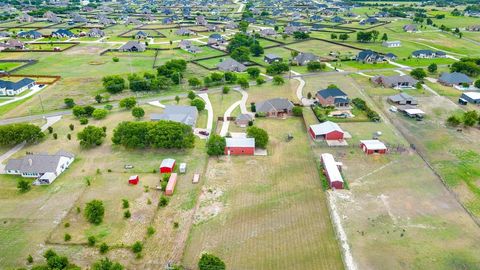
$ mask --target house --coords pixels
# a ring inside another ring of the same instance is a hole
[[[172,173],[169,178],[167,185],[165,189],[165,195],[169,196],[173,195],[177,180],[177,173]]]
[[[317,91],[316,96],[316,98],[320,105],[324,107],[332,106],[339,107],[348,107],[350,101],[347,94],[341,90],[337,88],[328,88],[321,90]]]
[[[0,31],[0,38],[10,37],[10,33],[5,31]]]
[[[403,30],[406,32],[413,33],[413,32],[417,32],[418,30],[417,26],[412,24],[408,24],[403,26]]]
[[[25,44],[22,42],[18,40],[14,39],[11,39],[4,43],[0,43],[0,51],[4,49],[13,50],[21,50],[25,49]]]
[[[382,44],[383,47],[393,48],[396,47],[401,47],[401,41],[383,41]]]
[[[31,16],[26,13],[23,13],[17,18],[19,22],[27,23],[31,23],[34,22],[34,17]]]
[[[42,34],[40,32],[33,30],[28,31],[20,32],[18,35],[19,39],[20,38],[37,39],[42,37]]]
[[[440,76],[438,80],[439,83],[446,86],[456,86],[454,85],[460,86],[467,85],[471,85],[473,81],[466,75],[462,73],[458,72],[448,73],[449,72],[445,72],[440,75]]]
[[[414,88],[418,82],[419,81],[415,79],[408,75],[401,75],[385,76],[381,75],[379,76],[375,76],[371,78],[372,82],[383,86],[384,87],[397,89]]]
[[[191,40],[181,40],[179,43],[178,47],[182,49],[183,50],[187,51],[191,53],[198,53],[202,51],[199,47],[193,45]]]
[[[229,22],[223,27],[226,29],[231,29],[231,30],[239,28],[238,27],[238,23],[230,21],[231,22]]]
[[[146,39],[148,36],[149,35],[145,32],[143,31],[139,31],[134,35],[135,39]]]
[[[161,120],[178,122],[193,127],[195,127],[198,116],[198,109],[194,106],[171,105],[167,105],[164,110],[162,114],[152,114],[150,118],[152,122],[153,121],[157,121]]]
[[[224,151],[225,155],[254,155],[255,149],[255,139],[253,138],[226,138],[226,144],[225,149]]]
[[[189,29],[183,28],[178,29],[176,32],[175,31],[176,35],[186,36],[193,35],[197,34],[195,32]]]
[[[242,64],[231,58],[228,58],[217,64],[217,68],[222,71],[241,72],[245,71],[247,68],[246,66]]]
[[[310,62],[315,61],[319,61],[320,59],[321,58],[311,53],[300,53],[292,59],[292,62],[298,65],[302,66],[306,65]]]
[[[264,37],[271,36],[275,36],[277,34],[275,30],[271,28],[265,28],[261,30],[260,31],[260,35]]]
[[[463,92],[459,99],[459,103],[463,105],[466,105],[467,103],[476,104],[480,104],[480,92]]]
[[[247,125],[251,122],[249,121],[253,121],[253,116],[249,114],[241,114],[235,119],[235,123],[237,126],[244,127],[249,126]]]
[[[384,154],[387,152],[387,148],[384,143],[378,140],[360,140],[360,147],[367,155],[376,153],[380,154]]]
[[[418,50],[413,52],[412,53],[412,57],[417,58],[444,58],[446,57],[446,53],[441,51],[437,51],[435,52],[431,50]]]
[[[330,187],[336,189],[343,189],[344,187],[344,181],[340,171],[342,166],[342,163],[336,162],[332,154],[327,153],[323,153],[322,155],[321,153],[321,159],[324,170],[323,171],[328,181]]]
[[[381,62],[385,61],[385,58],[376,52],[375,52],[371,50],[365,50],[360,52],[359,52],[356,58],[356,59],[358,62],[369,63],[374,63]]]
[[[377,18],[373,17],[369,17],[366,19],[364,19],[359,22],[360,25],[365,25],[369,24],[372,25],[380,22],[379,21]]]
[[[6,174],[19,175],[26,178],[37,178],[32,184],[39,185],[50,184],[62,173],[69,167],[74,160],[74,155],[68,152],[63,151],[59,151],[55,154],[51,155],[44,153],[26,155],[22,158],[18,159],[10,159],[5,167]]]
[[[299,32],[306,33],[310,32],[310,28],[306,26],[288,26],[284,28],[284,33],[289,35],[293,35],[295,32]]]
[[[480,25],[474,25],[466,27],[466,31],[479,32],[480,30]]]
[[[292,114],[292,110],[294,106],[292,102],[285,98],[273,98],[275,99],[271,99],[260,102],[256,104],[256,113],[261,114],[263,114],[268,117],[284,117]]]
[[[128,183],[132,185],[137,185],[139,181],[139,176],[137,175],[132,175],[134,176],[130,176]]]
[[[140,25],[142,24],[141,21],[135,18],[130,18],[130,17],[126,19],[125,24],[127,25],[131,24]]]
[[[200,15],[196,17],[195,21],[197,25],[207,25],[208,23],[204,16]]]
[[[309,133],[313,140],[343,140],[344,138],[344,134],[345,132],[341,129],[339,125],[335,123],[330,121],[327,121],[322,123],[309,126]]]
[[[125,52],[142,52],[146,50],[146,46],[145,43],[141,43],[138,41],[128,41],[128,42],[120,47],[119,50]]]
[[[69,30],[63,29],[59,29],[51,33],[52,38],[53,37],[62,38],[70,38],[76,36]]]
[[[160,166],[160,173],[172,173],[174,169],[175,165],[175,160],[171,158],[166,158],[168,159],[163,159]]]
[[[87,34],[88,37],[93,37],[97,38],[105,36],[105,32],[102,30],[98,28],[94,28],[90,30],[89,31]]]
[[[402,105],[418,105],[418,101],[413,97],[405,93],[398,93],[400,94],[393,95],[388,97],[388,101],[395,104]]]
[[[219,26],[215,24],[208,24],[205,26],[207,29],[207,31],[212,32],[220,31],[220,26]]]
[[[330,21],[334,23],[344,23],[345,21],[344,19],[338,16],[336,16],[330,19]]]
[[[385,59],[390,60],[396,60],[397,58],[398,57],[394,54],[392,53],[388,53],[385,55]]]
[[[316,23],[312,25],[312,29],[315,30],[320,30],[324,28],[324,26],[320,24]]]
[[[275,62],[282,62],[283,60],[282,58],[274,54],[266,54],[264,57],[264,61],[269,64],[271,64]]]
[[[25,91],[26,90],[30,89],[35,85],[35,81],[29,78],[24,78],[16,82],[0,80],[0,96],[13,96],[18,95]]]

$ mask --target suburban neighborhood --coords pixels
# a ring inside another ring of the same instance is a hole
[[[308,0],[0,0],[0,203],[0,269],[163,269],[167,270],[390,269],[480,269],[480,9],[478,0],[426,1]]]

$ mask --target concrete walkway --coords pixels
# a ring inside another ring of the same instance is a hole
[[[212,105],[210,101],[207,93],[202,93],[197,95],[204,100],[206,104],[205,109],[207,110],[208,114],[207,126],[206,128],[209,133],[211,133],[213,125],[213,109]]]
[[[326,63],[325,62],[326,66],[332,69],[333,69],[338,72],[344,72],[344,70],[334,67],[331,63],[327,62]]]
[[[398,75],[407,75],[401,70],[393,70],[398,73],[400,74]]]
[[[390,60],[387,60],[388,63],[396,66],[402,68],[407,69],[411,69],[411,67],[409,66],[403,65]]]
[[[234,103],[225,111],[224,116],[222,127],[220,132],[220,136],[226,136],[228,132],[230,123],[232,121],[227,121],[228,117],[230,117],[232,112],[239,106],[242,114],[249,114],[253,116],[254,114],[250,112],[247,111],[246,107],[246,103],[248,99],[248,93],[240,88],[234,88],[234,90],[240,92],[242,95],[242,99]]]
[[[303,89],[306,83],[305,82],[301,76],[301,74],[297,72],[293,71],[290,72],[295,76],[297,76],[293,78],[298,81],[299,81],[299,85],[296,90],[296,95],[298,99],[303,106],[309,106],[314,102],[310,100],[303,96]]]
[[[161,101],[150,101],[152,102],[148,102],[148,104],[153,106],[161,108],[165,108],[165,105],[161,103],[159,102]]]

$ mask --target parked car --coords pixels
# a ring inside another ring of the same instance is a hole
[[[199,131],[199,134],[206,136],[209,136],[209,132],[204,130],[200,130],[202,131]]]

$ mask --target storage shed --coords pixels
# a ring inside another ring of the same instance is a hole
[[[128,183],[132,185],[137,185],[139,181],[139,176],[137,175],[132,175],[134,176],[130,176]]]
[[[324,173],[327,178],[328,181],[331,188],[339,189],[343,189],[344,185],[344,181],[339,168],[341,168],[342,164],[343,163],[337,162],[335,161],[333,155],[328,153],[325,153],[321,154],[321,159],[324,169]]]
[[[175,165],[175,160],[170,158],[169,158],[162,160],[162,162],[160,168],[160,173],[172,173],[174,169]]]
[[[253,138],[226,138],[225,155],[254,155],[255,149],[255,139]]]
[[[360,146],[363,151],[367,154],[372,154],[376,153],[381,154],[385,154],[387,150],[387,148],[384,143],[378,140],[361,140],[360,142]]]
[[[199,182],[200,174],[199,173],[195,173],[193,177],[192,182],[195,184]]]
[[[165,194],[166,195],[170,196],[173,195],[177,180],[177,173],[172,173],[170,176],[166,187]]]
[[[335,123],[330,121],[327,121],[322,123],[314,125],[310,125],[309,130],[309,132],[311,136],[314,140],[343,140],[344,138],[344,132],[340,127],[339,125]]]
[[[179,170],[180,173],[186,173],[187,164],[185,163],[180,163]]]

